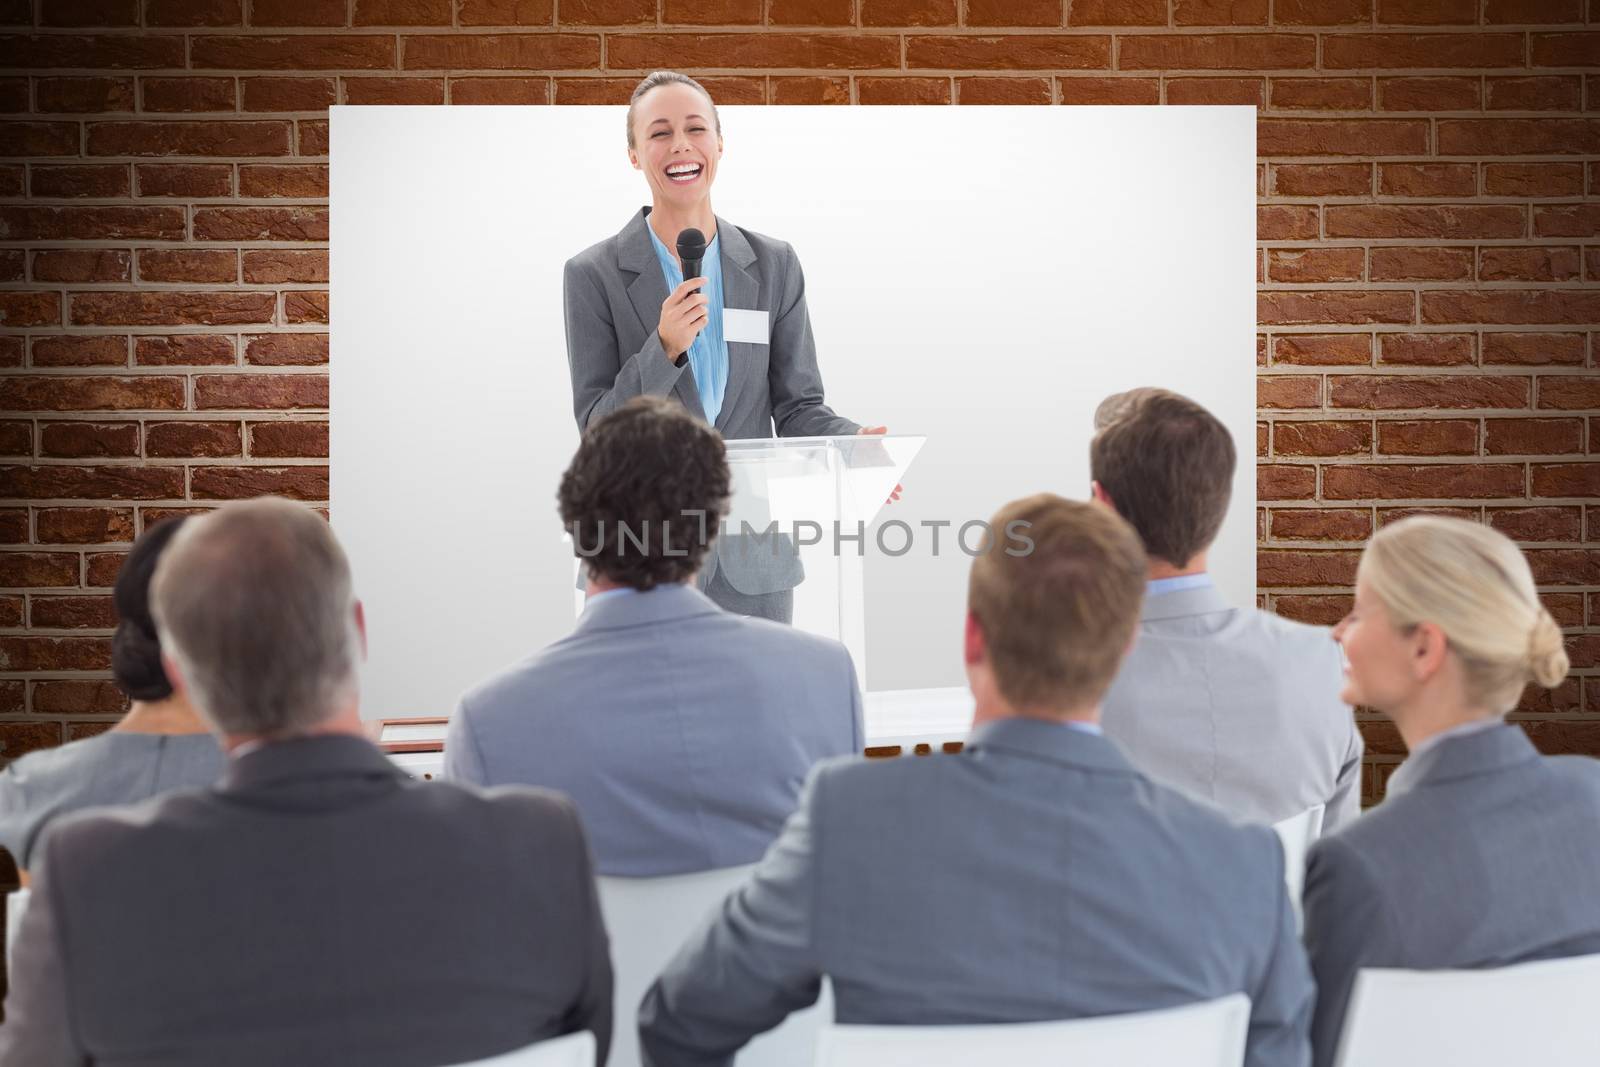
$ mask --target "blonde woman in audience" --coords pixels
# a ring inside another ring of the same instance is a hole
[[[1600,762],[1586,757],[1540,755],[1520,727],[1503,721],[1530,681],[1549,689],[1564,680],[1569,666],[1560,629],[1540,601],[1527,563],[1512,541],[1484,526],[1456,519],[1419,517],[1388,526],[1370,541],[1359,568],[1354,608],[1334,631],[1348,661],[1345,701],[1377,708],[1393,720],[1411,753],[1390,779],[1387,798],[1378,808],[1312,848],[1305,893],[1306,937],[1319,993],[1312,1037],[1317,1067],[1333,1064],[1355,974],[1367,966],[1424,969],[1501,967],[1527,960],[1600,953]]]
[[[161,663],[161,648],[150,611],[149,586],[160,556],[184,521],[180,518],[150,526],[134,545],[117,576],[113,598],[119,620],[112,643],[112,672],[117,685],[133,701],[124,718],[104,733],[59,747],[22,756],[0,772],[0,844],[10,851],[20,869],[31,865],[42,831],[54,816],[88,807],[134,803],[175,789],[208,785],[216,780],[225,764],[221,750],[185,696],[174,692]]]

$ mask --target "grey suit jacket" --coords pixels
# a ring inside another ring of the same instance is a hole
[[[557,789],[571,797],[581,813],[602,874],[653,876],[753,863],[761,857],[793,811],[806,775],[817,760],[862,750],[861,696],[849,653],[841,644],[781,625],[724,612],[697,590],[675,585],[605,597],[588,605],[574,633],[469,691],[451,720],[445,750],[446,776],[483,784],[526,783]]]
[[[876,761],[838,760],[819,767],[796,814],[757,870],[687,942],[644,998],[638,1019],[647,1061],[657,1066],[726,1064],[743,1043],[816,999],[822,975],[830,976],[839,1023],[930,1025],[1063,1019],[1162,1008],[1244,991],[1252,1000],[1247,1061],[1253,1067],[1306,1064],[1313,990],[1284,882],[1281,846],[1268,828],[1240,825],[1143,777],[1109,741],[1047,721],[1015,719],[979,725],[962,755]]]
[[[102,809],[64,818],[51,828],[15,950],[13,986],[0,1032],[0,1063],[13,1067],[95,1064],[99,1067],[347,1067],[352,1064],[429,1067],[502,1053],[545,1037],[585,1029],[595,1031],[603,1064],[611,1027],[612,980],[607,944],[581,824],[564,798],[532,790],[481,791],[411,780],[363,739],[333,736],[270,744],[233,760],[216,788],[173,793],[127,809]]]
[[[583,251],[565,264],[564,297],[567,349],[578,428],[639,395],[673,396],[700,418],[705,417],[691,367],[676,367],[661,346],[657,331],[660,309],[669,292],[649,236],[645,207],[618,233]],[[855,434],[860,427],[827,407],[805,297],[805,282],[798,258],[789,244],[718,219],[725,307],[767,311],[771,343],[728,342],[729,372],[722,406],[714,426],[727,439]],[[795,587],[803,577],[798,559],[791,550],[774,558],[770,550],[738,551],[738,537],[728,537],[714,544],[706,575],[719,565],[736,591],[761,595]]]
[[[1355,973],[1364,966],[1427,969],[1498,967],[1527,961],[1600,952],[1600,761],[1578,756],[1542,757],[1517,725],[1500,725],[1478,733],[1443,740],[1404,763],[1391,777],[1385,800],[1345,830],[1321,840],[1311,849],[1305,891],[1305,937],[1319,991],[1313,1034],[1316,1064],[1333,1064]]]
[[[1319,804],[1326,805],[1324,827],[1332,830],[1359,816],[1362,739],[1349,707],[1340,700],[1343,659],[1327,628],[1305,625],[1254,608],[1233,608],[1213,586],[1146,597],[1135,642],[1102,704],[1103,728],[1139,768],[1158,780],[1218,806],[1235,818],[1272,824]]]

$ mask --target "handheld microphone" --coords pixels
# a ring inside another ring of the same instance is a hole
[[[685,279],[700,276],[707,243],[702,232],[696,228],[687,228],[680,232],[676,241],[676,250],[682,265],[682,272]]]

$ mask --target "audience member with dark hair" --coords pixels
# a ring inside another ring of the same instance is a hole
[[[575,632],[469,691],[451,720],[445,753],[447,776],[482,784],[525,783],[556,788],[572,797],[583,816],[602,874],[649,876],[737,866],[758,860],[792,811],[805,775],[816,760],[862,749],[860,692],[851,658],[842,645],[777,623],[728,613],[691,585],[710,548],[729,498],[730,474],[721,436],[672,400],[639,396],[591,424],[559,486],[560,511],[585,569],[590,597]]]
[[[1350,709],[1340,700],[1341,662],[1326,630],[1226,601],[1207,572],[1208,552],[1227,514],[1236,462],[1234,443],[1222,422],[1193,400],[1163,389],[1144,388],[1113,395],[1101,404],[1090,452],[1094,497],[1129,520],[1151,559],[1137,638],[1102,706],[1106,733],[1150,776],[1216,805],[1237,818],[1274,823],[1322,804],[1327,828],[1337,828],[1358,816],[1363,743]]]
[[[220,748],[185,696],[174,692],[161,662],[161,647],[150,611],[149,588],[159,558],[184,521],[181,517],[153,525],[136,541],[118,573],[113,598],[118,620],[112,644],[112,671],[116,684],[133,702],[122,719],[105,732],[55,748],[32,753],[15,760],[0,772],[0,844],[10,851],[21,869],[30,867],[41,833],[54,816],[88,807],[131,803],[179,788],[208,785],[217,780],[225,762]]]

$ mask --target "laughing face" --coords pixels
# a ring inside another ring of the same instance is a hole
[[[665,84],[652,89],[637,101],[634,130],[635,146],[628,151],[631,164],[644,173],[657,203],[689,208],[708,198],[722,152],[722,141],[717,132],[710,101],[694,88],[683,84]]]

